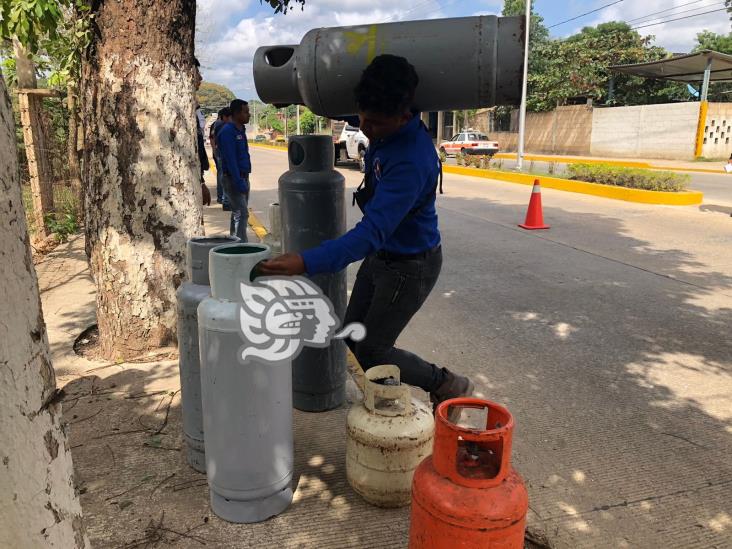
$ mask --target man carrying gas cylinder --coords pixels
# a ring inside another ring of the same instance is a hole
[[[381,54],[367,67],[354,91],[359,112],[360,127],[370,142],[365,158],[366,175],[354,198],[365,215],[355,227],[339,238],[298,254],[285,254],[260,264],[260,275],[288,275],[334,273],[359,260],[363,260],[353,287],[343,325],[358,321],[366,326],[366,338],[358,343],[346,341],[364,370],[376,365],[393,364],[401,368],[401,381],[427,390],[434,406],[447,399],[473,394],[473,383],[467,378],[428,362],[413,353],[394,347],[397,338],[425,301],[438,279],[442,263],[441,240],[435,206],[436,192],[441,179],[441,165],[430,136],[419,118],[411,110],[418,79],[415,69],[405,58]]]

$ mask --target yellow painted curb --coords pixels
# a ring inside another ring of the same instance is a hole
[[[703,202],[703,193],[696,191],[666,192],[635,189],[543,176],[487,170],[465,167],[443,165],[443,171],[447,173],[492,179],[527,185],[532,185],[535,179],[539,179],[542,186],[547,188],[637,203],[665,205],[697,205]]]
[[[598,164],[604,164],[635,168],[650,168],[654,167],[650,163],[644,162],[625,161],[600,159],[590,159],[570,157],[531,155],[524,155],[524,160],[552,163],[575,163]],[[493,156],[495,158],[516,160],[517,155],[509,153],[499,153]]]
[[[268,232],[254,212],[250,208],[249,213],[248,223],[256,235],[260,240],[264,239],[268,233]]]
[[[253,147],[266,149],[275,150],[283,152],[287,152],[287,145],[279,146],[250,142],[249,145]]]

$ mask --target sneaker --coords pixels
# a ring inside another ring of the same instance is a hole
[[[435,391],[430,393],[430,400],[433,405],[433,412],[436,412],[437,406],[444,401],[454,398],[472,396],[474,389],[474,383],[467,377],[458,375],[444,368],[445,378],[443,382]],[[459,419],[461,410],[456,407],[448,412],[448,420],[455,424]]]

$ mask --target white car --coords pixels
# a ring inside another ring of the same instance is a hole
[[[349,160],[347,153],[347,142],[349,137],[359,132],[358,128],[347,124],[346,122],[340,121],[332,121],[333,142],[334,142],[335,163],[336,165],[341,161],[345,161]]]
[[[461,132],[448,141],[444,141],[439,144],[439,151],[449,155],[465,154],[494,156],[498,151],[498,143],[490,140],[486,135],[474,130],[468,129]]]
[[[364,135],[360,128],[358,131],[348,136],[346,140],[346,147],[347,155],[349,159],[358,161],[361,172],[365,172],[365,165],[364,158],[366,149],[368,148],[369,142],[368,138]]]

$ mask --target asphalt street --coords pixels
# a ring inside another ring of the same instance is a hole
[[[530,499],[530,525],[545,532],[553,547],[732,547],[732,218],[732,177],[695,174],[693,187],[708,193],[704,205],[692,207],[649,206],[550,190],[542,192],[547,231],[524,231],[516,226],[523,221],[531,189],[522,185],[446,174],[438,206],[445,261],[438,286],[400,339],[399,345],[474,378],[480,395],[508,406],[516,418],[513,462],[528,484]],[[267,205],[277,199],[277,178],[288,168],[285,152],[253,148],[251,207],[267,225]],[[362,179],[355,168],[340,168],[350,189]],[[361,215],[347,200],[349,225],[355,224]],[[349,267],[350,281],[357,267]]]

